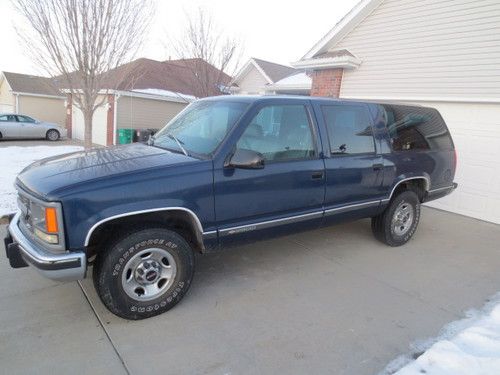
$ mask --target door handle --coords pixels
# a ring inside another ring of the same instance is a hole
[[[372,167],[374,171],[382,170],[384,166],[384,165],[380,163],[381,164],[373,164]]]
[[[314,179],[322,179],[324,175],[324,172],[322,171],[316,171],[312,173],[311,178]]]

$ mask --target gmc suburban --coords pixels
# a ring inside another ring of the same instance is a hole
[[[103,304],[114,314],[127,319],[142,319],[165,312],[181,300],[190,286],[194,273],[195,252],[208,252],[224,246],[263,239],[332,224],[340,221],[370,218],[375,238],[390,246],[400,246],[409,241],[415,232],[420,218],[422,203],[445,196],[456,188],[454,181],[457,159],[452,139],[443,118],[436,109],[408,105],[351,101],[307,97],[267,96],[261,97],[226,96],[203,99],[192,103],[147,142],[115,147],[88,150],[40,160],[23,170],[16,179],[19,211],[11,216],[5,243],[10,265],[15,268],[31,265],[47,277],[58,280],[84,279],[91,264],[94,284]]]

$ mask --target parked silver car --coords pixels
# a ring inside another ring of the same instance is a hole
[[[66,137],[67,134],[66,129],[56,124],[40,121],[28,116],[24,115],[9,113],[0,113],[0,139],[23,138],[43,138],[52,141],[57,141],[58,139]]]

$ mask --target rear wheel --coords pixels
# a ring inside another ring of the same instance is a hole
[[[392,199],[389,205],[382,214],[372,218],[372,230],[376,238],[380,241],[390,246],[400,246],[405,244],[411,239],[417,228],[420,217],[420,202],[417,194],[413,191],[408,190],[401,193]]]
[[[60,137],[59,131],[52,129],[48,131],[47,131],[46,135],[46,139],[52,141],[57,141]]]
[[[105,306],[113,313],[123,318],[136,320],[146,318],[160,314],[168,310],[180,301],[189,288],[194,272],[194,256],[191,248],[184,238],[175,232],[161,228],[138,230],[125,235],[97,256],[93,271],[94,284],[98,294]]]

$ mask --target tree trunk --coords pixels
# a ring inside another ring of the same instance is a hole
[[[92,129],[93,111],[85,110],[83,111],[84,121],[84,145],[85,149],[90,149],[92,146]]]

